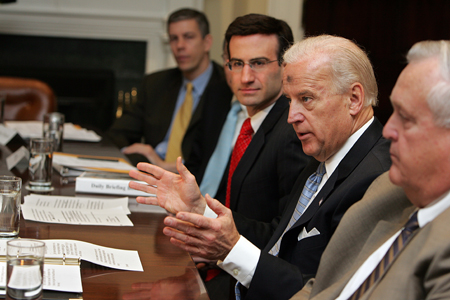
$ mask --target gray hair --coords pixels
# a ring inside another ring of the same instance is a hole
[[[441,78],[431,89],[427,96],[428,105],[434,117],[435,125],[443,127],[450,128],[450,50],[450,41],[446,40],[439,41],[424,41],[416,43],[409,51],[407,55],[407,59],[409,63],[431,58],[438,58],[439,64]]]
[[[350,87],[353,83],[358,82],[363,86],[365,93],[364,106],[377,106],[377,101],[378,89],[373,69],[369,59],[363,50],[350,40],[340,37],[328,35],[319,35],[321,36],[310,37],[294,44],[284,55],[284,61],[288,64],[294,64],[309,56],[314,56],[320,53],[328,54],[330,64],[332,81],[336,92],[341,94],[347,92]]]

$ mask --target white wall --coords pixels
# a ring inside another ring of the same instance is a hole
[[[169,13],[181,7],[192,7],[203,11],[203,0],[74,0],[20,0],[15,3],[0,6],[0,33],[24,35],[102,39],[147,41],[147,50],[146,73],[174,65],[167,42],[165,23]]]
[[[175,65],[168,46],[165,24],[167,16],[173,11],[182,7],[191,7],[204,11],[209,20],[214,41],[210,56],[217,62],[221,62],[223,36],[229,24],[238,16],[250,13],[264,13],[284,20],[291,26],[296,40],[303,38],[303,30],[301,26],[301,19],[303,0],[20,0],[12,4],[0,5],[0,33],[25,35],[84,38],[147,41],[147,50],[146,73]]]

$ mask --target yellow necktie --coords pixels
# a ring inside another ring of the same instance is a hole
[[[193,84],[189,82],[186,86],[187,91],[186,92],[185,98],[183,103],[180,107],[175,117],[169,138],[167,150],[165,160],[167,162],[175,162],[178,156],[182,156],[181,145],[182,141],[185,133],[190,121],[192,113],[193,101],[192,92]]]

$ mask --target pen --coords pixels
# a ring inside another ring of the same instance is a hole
[[[79,159],[94,160],[106,161],[113,162],[119,162],[119,159],[102,158],[98,158],[88,157],[78,156]]]

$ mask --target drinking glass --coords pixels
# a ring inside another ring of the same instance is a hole
[[[18,177],[12,176],[0,176],[0,200],[1,204],[0,209],[0,237],[12,237],[18,235],[19,231],[20,217],[21,191],[22,183],[22,179]]]
[[[29,183],[26,187],[27,190],[35,191],[39,192],[40,191],[44,192],[53,190],[54,188],[51,186],[52,182],[52,156],[54,144],[54,140],[49,138],[34,138],[30,140],[30,157],[28,171],[29,169]]]
[[[62,113],[54,112],[52,113],[48,113],[44,115],[43,128],[43,137],[45,137],[53,139],[55,144],[54,151],[62,152],[63,144],[63,136],[65,117]]]
[[[21,300],[42,299],[43,281],[43,270],[45,250],[45,243],[42,241],[30,239],[14,239],[7,242],[7,252],[6,259],[7,263],[6,288],[7,297],[14,299]]]

